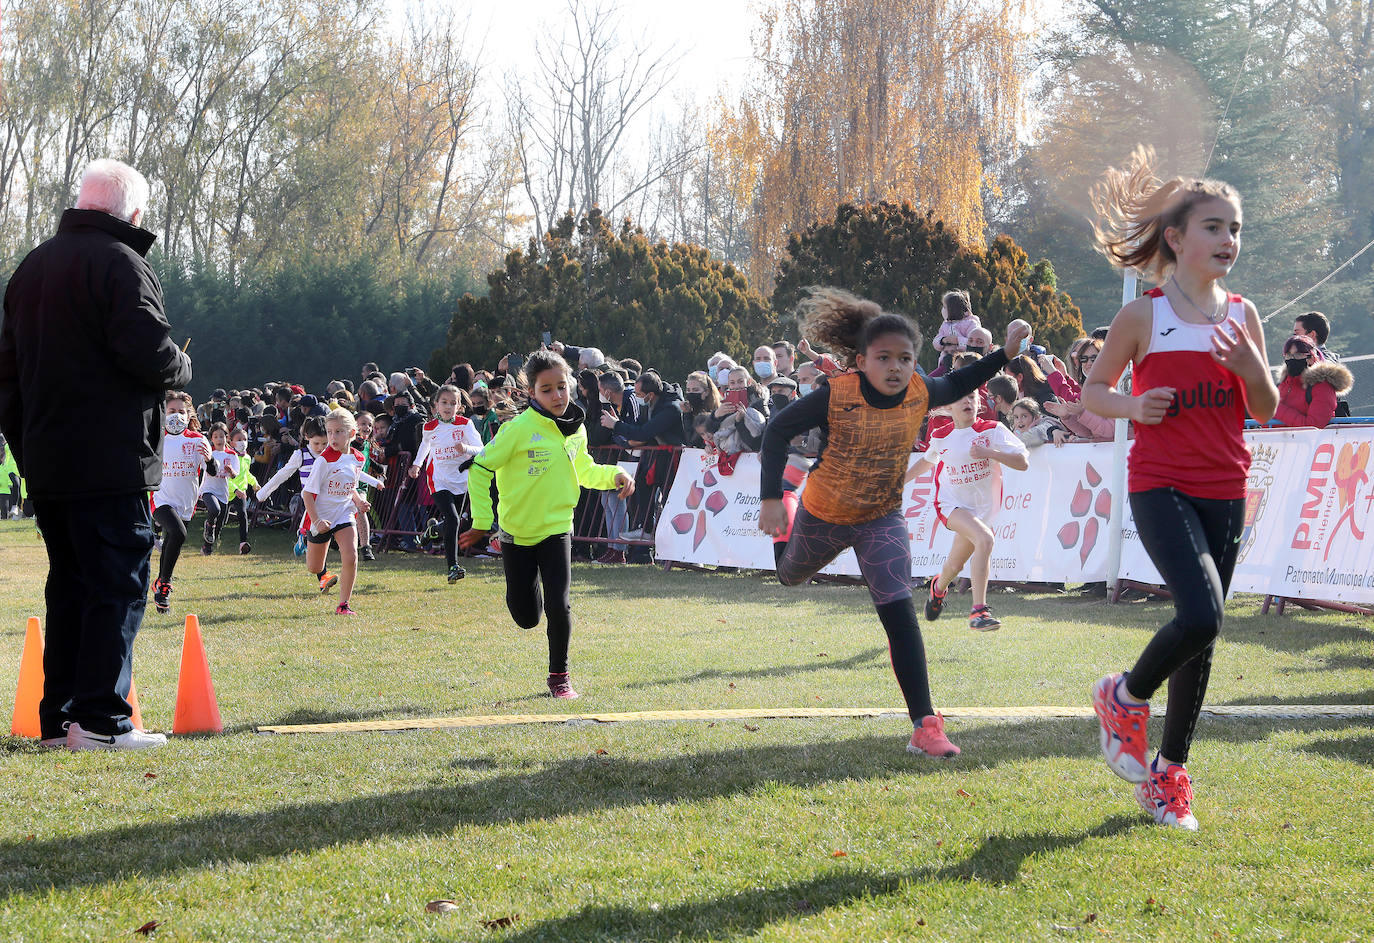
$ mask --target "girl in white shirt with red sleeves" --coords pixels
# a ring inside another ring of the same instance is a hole
[[[361,453],[351,448],[351,441],[356,431],[356,422],[352,414],[337,407],[324,418],[328,446],[315,461],[302,492],[310,524],[306,560],[309,571],[320,579],[323,589],[326,558],[331,538],[336,540],[341,559],[338,580],[340,596],[335,612],[339,615],[356,615],[349,603],[357,569],[357,547],[354,516],[359,499],[357,487],[360,480],[377,488],[384,488],[384,482],[362,472],[364,459]]]
[[[924,614],[930,621],[939,618],[949,584],[971,559],[972,608],[969,627],[981,631],[995,630],[1002,624],[992,614],[986,596],[994,535],[989,523],[1001,505],[1002,492],[1001,465],[1024,471],[1028,466],[1028,451],[1025,445],[999,422],[977,419],[979,396],[975,392],[948,406],[954,422],[931,434],[929,449],[907,474],[908,482],[932,466],[937,468],[935,503],[937,515],[942,524],[956,535],[943,569],[931,580]]]
[[[409,476],[416,479],[428,460],[427,478],[431,493],[443,519],[442,526],[448,581],[451,585],[466,575],[464,569],[457,564],[456,547],[460,520],[459,499],[468,491],[466,466],[484,447],[474,424],[467,417],[458,414],[458,387],[445,384],[435,394],[435,417],[424,425],[421,445],[409,470]]]

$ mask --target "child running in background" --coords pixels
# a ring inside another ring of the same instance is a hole
[[[264,502],[295,473],[302,485],[308,478],[314,462],[327,446],[323,417],[313,416],[305,419],[300,428],[300,437],[303,444],[292,454],[278,471],[258,491],[259,502]],[[298,557],[305,552],[306,537],[309,532],[308,521],[303,517],[298,532],[298,538],[295,552]],[[327,580],[328,585],[321,585],[322,593],[332,587],[334,580]]]
[[[231,444],[232,450],[238,461],[238,472],[226,480],[230,508],[238,515],[240,540],[239,551],[241,555],[249,553],[251,549],[248,539],[250,525],[247,506],[247,494],[250,487],[256,490],[259,485],[251,470],[251,464],[248,458],[249,444],[248,432],[243,428],[239,428],[231,436]]]
[[[359,498],[357,490],[360,480],[377,488],[384,488],[384,483],[362,471],[363,455],[350,447],[357,427],[353,414],[336,407],[324,418],[327,446],[314,462],[302,492],[310,528],[306,558],[307,569],[318,578],[323,593],[327,588],[326,559],[330,542],[334,540],[339,548],[340,564],[338,577],[339,601],[335,611],[336,615],[357,615],[350,605],[357,567],[357,547],[354,518]]]
[[[499,495],[500,549],[507,584],[506,603],[518,626],[531,629],[539,623],[541,606],[546,614],[549,651],[548,692],[555,698],[577,698],[568,675],[568,652],[571,629],[571,526],[581,487],[617,491],[625,499],[634,491],[633,478],[614,465],[597,465],[587,452],[584,410],[573,401],[571,370],[559,354],[539,349],[524,362],[524,375],[529,388],[529,408],[504,424],[469,469],[469,483],[474,527],[462,534],[458,542],[465,549],[484,545],[494,521],[490,487],[494,477]]]
[[[1129,671],[1106,675],[1093,687],[1093,704],[1100,721],[1100,744],[1109,769],[1136,786],[1136,800],[1159,824],[1196,831],[1191,782],[1185,766],[1204,697],[1244,523],[1244,498],[1251,456],[1241,435],[1247,412],[1262,424],[1275,413],[1279,395],[1267,367],[1262,326],[1254,304],[1218,284],[1233,268],[1240,249],[1241,199],[1231,186],[1211,179],[1177,178],[1162,184],[1151,171],[1153,152],[1141,148],[1126,170],[1110,169],[1092,195],[1101,220],[1095,227],[1098,248],[1116,265],[1152,274],[1162,285],[1124,306],[1113,320],[1104,345],[1082,388],[1082,406],[1103,417],[1133,419],[1136,436],[1129,455],[1129,497],[1139,537],[1174,598],[1175,617],[1155,633]],[[1149,699],[1167,681],[1168,707],[1160,748],[1152,763],[1147,760]],[[1128,364],[1134,364],[1131,396],[1112,390]]]
[[[209,555],[213,553],[213,549],[229,513],[229,497],[227,479],[239,473],[239,457],[231,450],[228,440],[228,430],[225,423],[217,422],[210,425],[209,440],[216,469],[213,474],[208,472],[203,475],[200,486],[200,498],[205,508],[205,520],[203,530],[202,554]]]
[[[186,538],[187,524],[192,518],[197,501],[199,477],[202,471],[213,477],[217,471],[210,445],[199,432],[191,397],[183,391],[169,391],[165,396],[162,482],[152,497],[154,523],[161,529],[162,539],[158,576],[153,585],[153,596],[157,612],[164,614],[170,611],[173,574]]]
[[[1028,468],[1028,448],[999,421],[977,419],[981,394],[976,390],[947,407],[953,421],[931,432],[928,450],[907,472],[904,480],[911,481],[933,466],[937,468],[934,506],[940,523],[956,535],[942,570],[931,579],[924,613],[928,620],[936,620],[943,610],[948,586],[971,561],[972,608],[969,621],[970,628],[980,631],[996,630],[1001,624],[992,614],[986,598],[994,533],[989,525],[1002,503],[1002,464],[1022,471]]]
[[[901,509],[903,479],[928,408],[950,404],[973,393],[1008,361],[1002,350],[943,377],[924,380],[914,371],[920,336],[911,320],[837,288],[813,288],[798,306],[804,338],[833,350],[858,369],[832,378],[827,386],[795,401],[773,417],[765,433],[761,458],[760,529],[773,536],[783,535],[791,524],[791,536],[776,568],[780,583],[790,586],[803,584],[848,547],[853,547],[880,620],[888,636],[891,661],[915,728],[906,749],[914,754],[949,757],[961,752],[944,734],[944,719],[932,706],[925,653],[911,591],[910,537]],[[791,523],[782,499],[787,442],[795,436],[819,426],[822,445]],[[1030,332],[1024,321],[1011,322],[1005,347],[1015,351]]]
[[[445,384],[437,391],[434,404],[435,416],[423,426],[421,445],[409,469],[409,477],[416,478],[428,460],[427,477],[430,491],[442,516],[442,528],[448,582],[452,584],[466,575],[465,570],[456,562],[457,536],[461,518],[460,499],[468,490],[467,466],[473,457],[482,451],[483,444],[475,426],[466,416],[458,414],[459,397],[457,387]]]
[[[364,458],[362,470],[370,474],[373,470],[372,454],[374,446],[373,438],[374,424],[374,415],[369,411],[360,411],[356,417],[357,430],[352,445],[353,450],[361,452]],[[359,551],[359,559],[365,561],[375,561],[375,555],[371,545],[371,524],[369,511],[359,508],[359,512],[356,516],[356,527]],[[360,478],[359,497],[366,502],[366,496],[362,493],[363,484]],[[385,477],[384,469],[381,477]]]

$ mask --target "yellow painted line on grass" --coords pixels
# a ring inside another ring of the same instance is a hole
[[[649,711],[578,714],[519,714],[416,718],[311,724],[263,726],[256,728],[258,733],[291,734],[324,733],[356,733],[454,729],[552,724],[703,721],[777,719],[861,718],[906,715],[905,707],[884,708],[775,708]],[[1204,707],[1201,713],[1215,717],[1270,719],[1357,718],[1374,717],[1374,705],[1235,705]],[[945,718],[958,720],[1086,719],[1094,716],[1091,707],[1024,706],[1020,707],[969,707],[941,708]]]

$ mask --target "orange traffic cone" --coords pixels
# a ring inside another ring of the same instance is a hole
[[[44,681],[43,662],[43,638],[38,617],[29,617],[21,659],[19,676],[12,721],[12,735],[37,738],[41,736],[39,705],[42,697]]]
[[[140,730],[144,730],[136,687],[136,685],[131,678],[130,692],[127,699],[131,708],[130,717],[131,722],[134,728]]]
[[[188,614],[185,621],[185,631],[173,727],[173,734],[210,733],[223,733],[223,726],[196,614]]]

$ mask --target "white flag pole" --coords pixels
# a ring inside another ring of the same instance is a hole
[[[1122,528],[1126,495],[1128,439],[1128,420],[1116,419],[1115,425],[1113,464],[1111,474],[1111,506],[1109,522],[1109,539],[1107,565],[1108,595],[1111,602],[1116,602],[1120,595],[1120,576],[1122,545]],[[1124,275],[1122,299],[1122,307],[1136,299],[1138,288],[1138,276],[1134,270],[1127,270]],[[1129,392],[1129,387],[1123,387],[1122,392]]]

